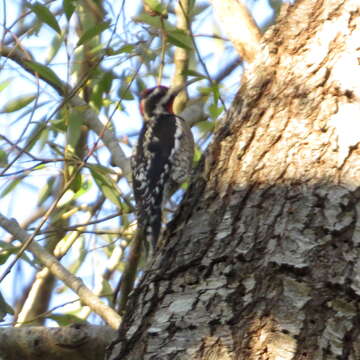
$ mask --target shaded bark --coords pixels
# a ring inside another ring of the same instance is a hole
[[[360,219],[360,145],[359,117],[360,80],[358,42],[360,35],[359,1],[317,1],[303,0],[285,8],[276,26],[270,28],[264,36],[262,51],[247,71],[232,107],[215,135],[214,140],[195,173],[191,186],[174,220],[168,227],[163,244],[133,294],[117,340],[109,350],[108,359],[257,359],[360,359],[360,284],[359,269]]]
[[[115,335],[115,331],[109,327],[101,326],[92,326],[85,324],[74,324],[70,326],[59,328],[33,327],[15,328],[0,328],[0,358],[3,360],[29,360],[34,359],[43,360],[58,360],[62,359],[73,360],[102,360],[105,349]]]

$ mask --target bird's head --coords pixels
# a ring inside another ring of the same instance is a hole
[[[165,86],[161,85],[152,88],[146,89],[141,93],[140,98],[140,111],[145,120],[149,119],[152,116],[159,114],[168,113],[173,114],[173,104],[176,97],[181,91],[194,82],[199,79],[193,79],[181,85],[175,87],[169,88]]]

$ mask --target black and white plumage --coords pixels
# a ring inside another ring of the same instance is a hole
[[[147,90],[142,93],[140,103],[140,109],[143,116],[144,122],[132,160],[133,184],[135,200],[137,205],[138,221],[138,227],[152,247],[155,248],[160,234],[161,228],[162,209],[171,194],[190,174],[194,151],[194,140],[190,129],[183,119],[173,114],[172,105],[175,98],[182,88],[170,89],[164,86],[158,86]]]

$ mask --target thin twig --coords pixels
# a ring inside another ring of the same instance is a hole
[[[201,56],[201,54],[197,46],[194,35],[192,31],[190,20],[187,15],[185,10],[182,5],[180,1],[179,4],[183,12],[184,16],[186,19],[188,26],[188,28],[191,38],[194,48],[196,54],[202,67],[204,70],[207,77],[210,82],[211,86],[212,86],[214,82],[208,70],[206,65]],[[221,96],[222,95],[219,95],[219,99],[223,107],[225,112],[227,112],[227,109],[224,101]]]
[[[165,58],[167,39],[167,34],[165,30],[165,24],[164,19],[162,15],[160,15],[161,31],[161,46],[160,63],[158,77],[158,85],[161,85],[163,75],[163,71],[165,64]]]

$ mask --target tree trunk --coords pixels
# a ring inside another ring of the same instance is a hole
[[[277,24],[264,34],[262,51],[246,73],[240,90],[230,110],[215,135],[213,142],[196,171],[192,184],[174,220],[168,227],[163,244],[133,294],[118,338],[109,351],[109,359],[240,359],[255,360],[290,359],[360,359],[360,219],[360,128],[360,73],[359,69],[360,7],[358,0],[304,0],[283,9]]]

